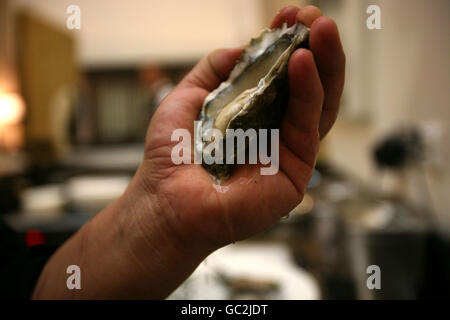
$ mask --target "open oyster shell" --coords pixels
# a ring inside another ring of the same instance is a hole
[[[220,130],[225,141],[226,129],[241,129],[245,131],[250,128],[256,129],[267,128],[278,128],[284,112],[289,94],[287,78],[287,68],[290,55],[298,48],[307,46],[310,29],[298,23],[290,27],[285,24],[280,28],[264,30],[258,38],[253,38],[243,51],[238,61],[227,80],[223,82],[205,98],[199,118],[202,123],[201,129],[196,132],[202,142],[196,144],[196,151],[205,154],[204,147],[210,143],[206,137],[207,131],[213,128]],[[207,164],[203,161],[203,166],[212,174],[220,180],[226,179],[231,173],[233,165],[226,163],[224,149],[223,154],[223,164]],[[233,150],[235,155],[240,150]]]

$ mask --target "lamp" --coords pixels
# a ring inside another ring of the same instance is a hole
[[[23,101],[19,94],[12,93],[0,93],[0,131],[4,127],[13,124],[19,123],[22,118],[24,114],[25,109]]]
[[[4,92],[0,94],[0,148],[4,147],[4,148],[8,149],[17,147],[20,143],[20,123],[25,113],[25,106],[23,100],[19,94],[13,93]]]

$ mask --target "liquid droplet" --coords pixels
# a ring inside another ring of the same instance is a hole
[[[217,192],[222,193],[226,193],[229,189],[231,187],[227,186],[222,186],[218,184],[213,184],[213,186],[216,190]]]

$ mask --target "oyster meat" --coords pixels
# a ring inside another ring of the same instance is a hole
[[[289,94],[289,88],[287,78],[287,67],[290,56],[298,47],[304,47],[308,46],[309,28],[298,22],[289,28],[285,23],[281,28],[263,30],[258,38],[253,38],[243,51],[237,63],[231,72],[228,79],[222,83],[205,98],[198,120],[202,123],[201,128],[196,133],[200,138],[196,146],[198,152],[205,156],[205,147],[214,141],[206,137],[209,129],[218,129],[222,134],[224,142],[227,129],[263,129],[278,128],[286,107]],[[224,181],[231,173],[234,164],[227,164],[224,150],[222,164],[218,163],[209,164],[203,163],[204,168],[219,179]],[[239,150],[233,150],[234,156]]]

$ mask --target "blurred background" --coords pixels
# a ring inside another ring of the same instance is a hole
[[[79,229],[89,218],[121,194],[141,161],[146,128],[159,103],[188,70],[204,55],[216,48],[238,46],[246,43],[268,25],[276,13],[286,5],[315,5],[338,23],[347,58],[346,84],[338,122],[322,145],[317,166],[303,202],[275,227],[261,235],[220,250],[209,257],[170,298],[391,299],[450,297],[450,130],[449,57],[450,1],[398,0],[394,1],[336,0],[297,1],[279,0],[190,0],[131,0],[126,2],[115,0],[0,0],[0,218],[24,236],[29,246],[44,243],[58,245]],[[381,29],[369,30],[366,25],[368,5],[378,5],[381,10]],[[367,285],[371,265],[379,266],[381,273],[381,289],[370,290]],[[80,7],[80,28],[68,29],[67,20],[75,11],[66,12],[71,4]]]

